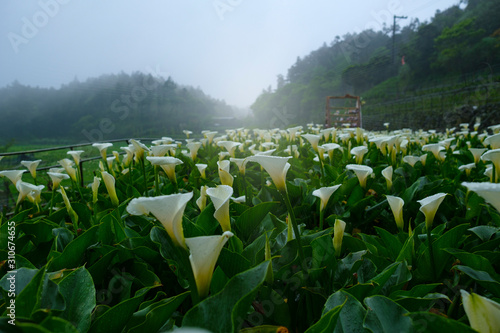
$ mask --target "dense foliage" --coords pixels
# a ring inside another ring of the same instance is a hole
[[[78,162],[79,152],[73,150],[69,159],[59,161],[64,168],[51,170],[51,183],[42,184],[41,172],[35,173],[39,161],[22,162],[33,177],[21,170],[2,170],[0,176],[8,178],[19,195],[17,202],[0,220],[0,331],[13,332],[166,332],[176,327],[196,326],[215,332],[472,332],[471,327],[482,332],[498,332],[500,313],[500,204],[499,200],[500,134],[473,132],[464,126],[446,133],[404,131],[376,133],[355,129],[290,128],[286,130],[231,130],[219,137],[216,132],[204,132],[205,138],[199,141],[189,140],[184,149],[167,137],[154,141],[150,147],[132,139],[124,154],[108,154],[112,144],[94,143],[103,160],[91,185],[79,186],[80,171],[74,168],[71,158]],[[15,298],[10,293],[11,279],[15,279]],[[14,314],[16,326],[9,324]],[[500,125],[489,130],[498,132]]]
[[[284,126],[309,122],[323,122],[325,96],[352,94],[366,97],[367,107],[374,103],[386,102],[407,96],[414,96],[416,92],[431,87],[435,90],[422,92],[429,94],[438,90],[445,93],[465,83],[474,86],[495,81],[487,76],[495,73],[497,82],[499,70],[495,67],[500,63],[500,25],[498,19],[500,12],[500,0],[484,1],[469,1],[463,10],[457,4],[442,12],[437,12],[430,22],[420,22],[414,19],[400,30],[396,27],[397,32],[393,41],[391,28],[382,27],[381,31],[367,30],[335,38],[329,45],[325,45],[302,58],[298,58],[295,64],[289,68],[286,78],[279,76],[276,90],[264,90],[252,106],[255,115],[263,125],[268,125],[277,113],[288,114],[287,120],[277,125]],[[470,96],[476,97],[477,93],[473,89],[466,97],[450,91],[450,96],[454,95],[456,105],[472,103],[477,106],[478,100],[470,101]],[[451,110],[455,105],[450,103],[446,110]],[[399,20],[396,24],[403,24],[405,20]],[[443,89],[444,84],[451,86]]]

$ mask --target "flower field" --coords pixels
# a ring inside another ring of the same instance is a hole
[[[52,181],[43,183],[36,171],[39,161],[23,161],[17,170],[0,170],[0,175],[10,181],[18,200],[0,216],[0,332],[10,332],[268,332],[500,332],[500,124],[480,133],[467,125],[441,133],[409,130],[368,132],[359,128],[325,129],[311,124],[282,130],[228,130],[224,133],[203,131],[203,138],[188,138],[193,133],[186,131],[186,142],[177,142],[164,136],[148,145],[132,139],[129,145],[111,153],[109,143],[94,143],[94,150],[103,156],[99,168],[92,170],[95,179],[80,187],[79,151],[69,151],[67,157],[47,173]]]

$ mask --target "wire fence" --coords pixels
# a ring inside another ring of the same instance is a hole
[[[54,168],[59,168],[62,166],[56,162],[63,158],[67,157],[67,151],[78,149],[85,149],[83,154],[88,155],[81,159],[78,166],[80,174],[80,185],[83,186],[86,180],[85,179],[84,165],[94,161],[101,160],[102,158],[97,149],[91,146],[95,143],[94,142],[84,143],[53,147],[10,152],[0,152],[0,170],[19,170],[25,168],[19,163],[23,160],[35,160],[40,159],[39,154],[45,156],[36,171],[45,171]],[[4,207],[9,205],[9,200],[14,200],[11,189],[12,183],[6,177],[2,177],[0,185],[0,205]],[[104,141],[107,143],[123,143],[128,146],[131,139],[114,139]],[[159,138],[138,138],[134,140],[150,142]],[[119,155],[126,154],[122,150]],[[112,154],[107,154],[108,157],[115,156]],[[182,140],[173,138],[172,141]]]

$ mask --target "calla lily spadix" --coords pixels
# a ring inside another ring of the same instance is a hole
[[[500,211],[500,183],[490,183],[486,182],[482,183],[474,182],[463,182],[462,185],[466,187],[470,191],[474,191],[487,202],[491,204],[499,213]]]
[[[489,333],[500,332],[500,304],[480,295],[473,293],[469,293],[463,289],[460,290],[462,298],[463,306],[471,327],[480,333]]]
[[[186,238],[185,240],[190,252],[189,258],[193,272],[199,296],[203,299],[208,295],[211,281],[216,262],[224,245],[233,234],[231,231],[225,231],[221,236],[203,236],[190,238]]]
[[[36,170],[41,160],[39,159],[40,160],[30,161],[21,161],[20,163],[28,169],[31,175],[35,180],[36,176]]]
[[[395,219],[396,224],[399,230],[402,231],[404,227],[403,212],[404,200],[398,197],[394,196],[387,195],[386,197],[393,214]]]
[[[333,245],[335,250],[335,254],[338,258],[339,257],[341,253],[342,243],[344,232],[346,225],[347,224],[343,221],[338,219],[336,219],[334,224],[334,228]]]
[[[425,215],[425,221],[427,230],[429,230],[432,226],[435,215],[440,205],[446,196],[446,193],[438,193],[433,195],[417,201],[421,206],[419,210]]]
[[[233,185],[234,177],[229,173],[230,167],[230,161],[227,160],[217,161],[218,168],[218,172],[220,180],[222,185],[226,185],[231,186]]]
[[[105,160],[107,155],[106,150],[107,152],[107,148],[113,146],[113,144],[111,143],[93,143],[92,146],[97,148],[99,151],[103,160]]]
[[[175,194],[152,197],[145,197],[135,198],[131,200],[126,209],[131,215],[147,215],[151,213],[164,227],[175,245],[186,248],[182,224],[182,219],[185,208],[188,203],[191,199],[194,193],[190,192],[188,193]]]
[[[101,172],[104,183],[111,200],[112,204],[116,207],[119,205],[119,201],[116,193],[115,184],[115,179],[112,175],[105,171]]]
[[[221,226],[223,231],[230,231],[231,229],[229,211],[229,201],[233,193],[233,189],[231,186],[223,185],[219,185],[215,188],[208,188],[205,193],[210,197],[214,205],[215,209],[214,217],[215,217]]]
[[[271,177],[275,185],[278,190],[286,192],[286,175],[290,165],[287,161],[291,158],[291,156],[287,157],[267,156],[259,155],[255,155],[247,158],[249,162],[250,161],[256,162],[260,164],[268,173]]]
[[[70,178],[67,174],[52,172],[47,172],[47,175],[49,175],[51,179],[52,183],[52,189],[56,189],[59,187],[62,180],[68,179]]]
[[[499,173],[500,175],[500,149],[494,149],[488,151],[481,156],[482,161],[491,161],[493,164],[495,173],[495,177],[494,182],[498,183],[500,178]]]
[[[365,165],[352,164],[348,164],[345,169],[353,171],[356,175],[362,188],[366,188],[367,177],[373,173],[373,169],[370,167]]]
[[[336,185],[328,187],[322,187],[318,189],[313,191],[312,194],[313,195],[321,199],[320,207],[320,211],[323,211],[326,207],[329,200],[331,196],[341,185],[341,184],[337,185]]]
[[[23,173],[24,173],[28,170],[2,170],[4,171],[0,171],[0,176],[3,177],[7,177],[16,187],[17,182],[21,180]]]

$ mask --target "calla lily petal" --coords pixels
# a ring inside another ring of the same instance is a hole
[[[386,197],[387,199],[395,219],[396,224],[399,230],[402,231],[404,227],[403,212],[404,200],[401,198],[394,196],[387,195]]]
[[[192,197],[194,193],[190,192],[188,193],[176,194],[153,197],[145,197],[135,198],[131,200],[126,209],[132,215],[147,215],[150,213],[153,215],[162,223],[173,242],[178,246],[186,248],[182,225],[182,218],[186,205]]]
[[[286,161],[292,156],[286,157],[269,156],[257,155],[246,158],[250,161],[258,162],[268,173],[271,177],[276,187],[280,191],[286,191],[286,174],[290,166],[290,164]]]
[[[47,172],[47,175],[49,175],[51,179],[52,183],[52,188],[55,189],[59,187],[62,180],[71,178],[66,174],[59,173],[53,172]]]
[[[190,238],[186,238],[185,240],[190,252],[189,256],[199,295],[202,299],[208,295],[211,281],[216,262],[223,247],[228,240],[234,234],[229,231],[225,231],[221,236],[203,236]]]
[[[325,209],[330,197],[341,185],[339,185],[341,184],[329,187],[323,187],[319,189],[313,191],[312,194],[313,195],[320,198],[321,202],[320,207],[320,211],[324,210]]]
[[[233,193],[233,187],[225,185],[220,185],[215,188],[210,188],[206,190],[207,195],[209,196],[214,204],[216,210],[215,211],[214,216],[220,224],[223,231],[230,231],[231,229],[229,211],[229,201]]]
[[[24,173],[28,170],[2,170],[4,171],[0,171],[0,176],[3,177],[7,177],[16,187],[17,181],[18,183],[21,179],[23,174]]]
[[[496,183],[481,183],[467,182],[463,182],[462,185],[468,188],[469,191],[474,191],[480,196],[487,202],[489,203],[500,212],[500,184]]]
[[[469,294],[466,290],[461,290],[463,305],[465,312],[473,329],[481,333],[491,333],[500,331],[500,304],[480,295],[473,293]]]
[[[420,211],[425,214],[426,224],[426,228],[431,228],[436,213],[440,205],[446,196],[446,193],[438,193],[433,195],[417,201],[417,202],[421,204]]]
[[[384,169],[383,169],[381,173],[386,180],[387,186],[387,187],[389,190],[393,187],[392,186],[393,167],[389,166]]]
[[[115,179],[112,175],[105,171],[104,171],[102,172],[101,172],[105,185],[111,200],[112,204],[116,207],[119,205],[119,201],[116,193],[115,184]]]
[[[36,178],[36,170],[41,160],[39,159],[40,160],[30,161],[21,161],[20,163],[28,169],[33,178]]]
[[[365,188],[366,186],[367,177],[371,174],[373,173],[373,169],[370,167],[365,165],[349,164],[347,166],[346,164],[346,169],[354,171],[354,172],[358,178],[361,187]]]
[[[333,244],[335,251],[335,253],[337,257],[341,254],[342,243],[344,232],[346,225],[346,223],[341,220],[337,219],[335,220],[334,229]]]

